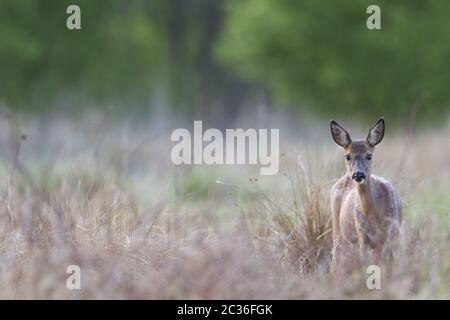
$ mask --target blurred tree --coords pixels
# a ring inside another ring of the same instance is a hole
[[[202,114],[211,110],[223,110],[222,114],[232,117],[256,88],[263,87],[279,103],[328,114],[345,112],[357,115],[394,115],[401,119],[415,106],[422,104],[421,114],[439,115],[440,110],[448,110],[450,73],[446,62],[450,56],[450,2],[443,0],[428,2],[413,0],[406,2],[397,1],[345,0],[330,2],[307,0],[250,0],[246,1],[228,0],[107,0],[101,1],[79,0],[0,0],[0,99],[13,106],[27,110],[46,107],[56,100],[60,106],[65,100],[71,106],[116,104],[130,106],[133,99],[139,106],[148,106],[150,101],[161,96],[166,104],[187,113]],[[380,4],[382,11],[382,30],[369,31],[366,27],[366,7],[371,4]],[[72,31],[66,29],[66,8],[70,3],[81,6],[82,30]]]
[[[185,112],[205,112],[207,107],[221,102],[223,106],[237,107],[235,94],[242,85],[213,59],[213,44],[220,31],[223,14],[223,1],[187,0],[112,0],[100,1],[78,0],[1,0],[0,5],[0,71],[0,98],[13,106],[28,110],[35,107],[41,110],[55,99],[60,106],[65,98],[70,107],[81,107],[89,102],[99,105],[117,104],[130,106],[130,100],[135,100],[139,106],[148,106],[150,100],[162,98],[167,104]],[[66,7],[71,4],[80,5],[82,30],[77,31],[66,30]]]
[[[424,104],[420,114],[437,115],[442,111],[449,109],[450,95],[448,88],[450,81],[450,18],[450,2],[443,0],[426,2],[418,0],[408,1],[358,1],[348,0],[336,1],[251,0],[247,1],[230,1],[223,34],[217,48],[217,57],[244,78],[266,87],[272,92],[276,101],[298,106],[331,115],[345,111],[356,116],[392,115],[402,119],[420,103]],[[381,8],[382,29],[373,31],[366,29],[366,8],[371,4],[378,4]]]
[[[17,107],[28,108],[42,104],[55,96],[74,94],[79,98],[85,96],[99,102],[104,102],[107,97],[117,98],[134,94],[147,95],[151,81],[163,63],[164,56],[160,36],[142,11],[130,2],[111,0],[107,2],[83,0],[76,1],[32,0],[1,0],[0,6],[0,98]],[[69,4],[78,4],[81,8],[81,30],[71,31],[66,28],[66,9]]]
[[[146,2],[146,11],[154,24],[158,26],[159,33],[166,42],[165,50],[169,62],[165,71],[166,82],[163,87],[169,92],[167,96],[171,105],[180,110],[198,115],[204,114],[213,109],[225,110],[227,116],[231,118],[236,114],[239,107],[249,90],[248,85],[223,67],[214,57],[214,47],[222,28],[224,16],[224,0],[165,0]]]

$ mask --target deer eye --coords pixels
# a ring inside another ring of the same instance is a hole
[[[366,158],[368,160],[372,160],[372,154],[368,154]]]
[[[348,153],[345,157],[346,160],[349,161],[350,161],[351,157]]]

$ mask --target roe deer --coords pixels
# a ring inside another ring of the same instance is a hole
[[[331,207],[333,234],[333,255],[331,267],[332,272],[344,265],[346,261],[352,257],[355,247],[359,250],[359,254],[362,259],[371,249],[374,263],[379,263],[383,255],[383,248],[387,248],[390,255],[397,239],[402,218],[402,208],[399,194],[390,182],[371,173],[371,165],[375,146],[379,144],[384,137],[385,127],[384,119],[380,118],[370,130],[366,140],[353,141],[347,131],[334,120],[330,123],[331,133],[334,140],[345,151],[345,160],[347,173],[335,183],[331,190]]]

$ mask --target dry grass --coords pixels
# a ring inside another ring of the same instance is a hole
[[[402,136],[388,137],[376,155],[376,172],[391,180],[399,189],[406,205],[399,257],[393,264],[382,266],[382,290],[367,290],[365,269],[355,269],[347,279],[338,279],[329,274],[331,244],[328,193],[333,182],[343,171],[341,155],[326,137],[320,150],[304,141],[304,147],[285,145],[280,175],[255,179],[252,168],[174,168],[169,161],[169,134],[160,134],[156,125],[145,127],[115,123],[101,118],[91,118],[89,123],[59,119],[42,122],[26,120],[14,125],[11,119],[3,119],[0,133],[2,166],[0,174],[0,298],[90,299],[215,298],[281,299],[286,298],[450,298],[450,196],[450,174],[449,127],[420,133],[413,140]],[[82,290],[67,290],[66,285],[66,267],[73,264],[80,265],[82,274]],[[21,129],[29,134],[24,141]]]

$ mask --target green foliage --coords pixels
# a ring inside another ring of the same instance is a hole
[[[406,2],[394,1],[374,1],[252,0],[245,1],[203,0],[106,0],[102,1],[70,0],[1,0],[0,8],[0,100],[15,108],[40,110],[54,101],[83,105],[126,105],[128,110],[131,101],[143,106],[161,98],[167,105],[191,114],[222,107],[231,117],[257,88],[264,87],[277,105],[282,104],[329,115],[346,113],[371,117],[382,115],[403,118],[420,106],[420,115],[438,115],[448,109],[450,94],[447,88],[450,78],[448,63],[450,56],[450,2],[443,0],[428,2],[416,0]],[[366,7],[371,4],[379,4],[382,11],[382,30],[369,31],[366,27]],[[81,6],[82,31],[69,31],[66,27],[66,9],[71,3]]]
[[[0,62],[2,71],[0,75],[0,97],[16,106],[45,101],[70,89],[100,101],[108,96],[118,96],[127,94],[138,94],[135,89],[147,89],[164,56],[161,47],[161,40],[150,20],[145,17],[138,6],[119,1],[111,0],[107,2],[82,0],[76,1],[23,0],[19,1],[3,0],[0,4]],[[77,4],[81,7],[82,31],[73,31],[66,29],[66,8],[71,4]]]
[[[208,194],[212,188],[215,184],[214,176],[206,174],[204,171],[193,171],[187,175],[182,178],[177,188],[176,193],[177,197],[187,200],[204,200],[207,198]]]
[[[431,2],[417,1],[332,1],[251,0],[231,2],[228,8],[228,16],[222,38],[217,49],[218,58],[245,78],[263,85],[273,92],[276,100],[293,105],[310,106],[312,110],[317,110],[330,114],[346,111],[356,115],[372,115],[388,114],[403,117],[417,104],[425,103],[426,112],[435,113],[448,105],[450,95],[447,87],[450,80],[448,61],[450,57],[450,18],[450,2],[440,0]],[[371,31],[366,28],[366,8],[371,4],[378,4],[381,8],[382,30]]]

